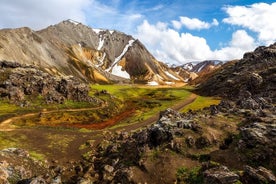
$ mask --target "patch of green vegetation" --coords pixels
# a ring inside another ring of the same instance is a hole
[[[95,140],[87,140],[89,141],[85,141],[87,142],[85,143],[81,145],[80,144],[79,150],[83,150],[89,148],[94,144]]]
[[[90,160],[92,155],[93,155],[93,151],[89,151],[85,153],[82,155],[82,158],[88,161]]]
[[[191,93],[190,91],[185,88],[172,88],[170,87],[166,88],[162,87],[160,88],[135,85],[92,85],[91,88],[92,89],[90,95],[94,95],[97,94],[97,97],[103,99],[109,103],[117,99],[121,105],[116,107],[123,109],[135,109],[135,111],[131,117],[126,118],[112,128],[116,128],[143,121],[149,118],[163,110],[173,106],[183,100],[187,99]]]
[[[15,105],[16,104],[12,104],[4,100],[0,100],[0,117],[5,115],[17,113],[15,112],[20,109],[20,107]],[[1,117],[0,119],[1,121]]]
[[[24,144],[26,140],[26,136],[21,134],[18,135],[14,133],[8,132],[0,132],[0,150],[13,147],[17,147],[22,148],[22,147]]]
[[[198,96],[194,102],[188,105],[181,110],[181,112],[186,112],[190,110],[198,110],[202,109],[206,107],[209,107],[211,105],[216,105],[220,103],[220,99],[215,98],[211,97]]]
[[[84,133],[89,133],[93,131],[86,128],[82,128],[78,130],[79,132]]]
[[[161,153],[160,149],[159,148],[155,148],[153,149],[149,152],[147,156],[149,157],[149,159],[153,160],[151,161],[158,159],[160,157]]]
[[[36,160],[40,161],[44,161],[45,159],[45,155],[39,153],[35,151],[29,151],[30,157]]]
[[[191,169],[188,169],[184,167],[182,167],[178,169],[176,174],[178,183],[196,184],[200,184],[203,183],[203,176],[201,172],[201,167],[195,167]]]
[[[235,184],[244,184],[239,180],[234,183]]]
[[[78,102],[70,100],[66,100],[63,104],[54,105],[57,107],[61,109],[71,109],[86,108],[90,108],[98,106],[99,105],[94,106],[96,105],[86,102]]]
[[[68,136],[67,134],[67,136],[60,134],[48,134],[47,138],[49,142],[49,143],[48,147],[52,149],[61,150],[59,151],[64,152],[69,145],[70,142],[74,140],[76,136]]]

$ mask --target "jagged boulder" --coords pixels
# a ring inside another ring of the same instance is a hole
[[[252,184],[250,183],[261,184],[275,184],[276,182],[276,178],[272,171],[269,170],[261,166],[256,169],[253,168],[249,166],[245,166],[244,171],[244,173],[242,177],[242,182],[246,184]]]
[[[154,127],[150,128],[148,132],[149,132],[149,145],[154,146],[152,147],[157,147],[157,146],[162,144],[166,142],[170,142],[173,138],[173,136],[171,132],[170,131],[158,126],[152,126]]]
[[[13,183],[20,183],[20,181],[30,181],[29,179],[33,177],[38,174],[38,175],[42,173],[46,173],[47,171],[46,167],[30,158],[29,153],[26,151],[21,149],[15,148],[9,148],[0,151],[0,183],[6,184]]]
[[[239,176],[233,172],[229,170],[226,166],[218,166],[207,170],[203,172],[204,180],[204,184],[233,184],[239,180]]]

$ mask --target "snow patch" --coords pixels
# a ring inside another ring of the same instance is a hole
[[[190,62],[185,64],[184,64],[182,68],[187,70],[190,71],[194,68],[194,66],[198,64],[198,62]]]
[[[174,82],[170,82],[166,81],[165,83],[168,85],[172,85],[176,83]]]
[[[151,86],[155,86],[159,85],[159,83],[155,81],[149,81],[147,84]]]
[[[123,78],[130,79],[130,75],[125,71],[122,70],[122,66],[118,65],[114,65],[116,66],[113,66],[111,74],[112,73],[114,75],[118,76]]]
[[[180,79],[171,74],[167,71],[165,71],[165,74],[171,78],[175,80],[178,80],[179,82]]]
[[[109,30],[109,33],[112,34],[113,34],[114,30]]]
[[[132,46],[132,45],[135,40],[129,40],[129,42],[125,47],[120,55],[116,58],[115,59],[114,63],[115,65],[118,61],[122,60],[121,59],[125,54],[128,50],[129,47]]]
[[[188,78],[183,81],[186,83],[189,81],[189,78]]]
[[[106,56],[106,55],[105,51],[102,57],[103,58],[97,58],[99,62],[96,66],[97,67],[101,67],[99,66],[103,65],[103,62]]]
[[[122,71],[122,66],[118,65],[118,63],[122,58],[128,50],[129,47],[133,45],[132,44],[136,41],[134,40],[129,40],[129,42],[124,48],[121,54],[117,57],[115,59],[113,63],[110,68],[106,69],[106,71],[108,71],[115,75],[125,78],[130,79],[130,78],[129,74],[125,71]]]
[[[101,35],[100,34],[99,42],[97,50],[101,50],[102,46],[103,48],[104,42],[104,37]]]
[[[206,65],[207,64],[203,64],[196,72],[200,72]]]
[[[80,22],[75,21],[71,19],[68,19],[68,21],[76,25],[80,24]]]
[[[95,32],[97,33],[95,34],[99,34],[102,30],[103,31],[102,29],[97,29],[93,28],[92,30]]]

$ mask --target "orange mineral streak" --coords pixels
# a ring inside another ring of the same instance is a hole
[[[109,120],[98,123],[88,124],[77,124],[71,125],[71,127],[82,128],[90,129],[99,130],[109,127],[113,126],[114,125],[120,121],[121,121],[127,118],[132,116],[135,111],[135,109],[131,109],[127,111],[125,111],[110,119]]]

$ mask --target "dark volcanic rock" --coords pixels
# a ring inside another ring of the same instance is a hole
[[[198,140],[197,138],[195,142],[196,148],[201,149],[207,147],[211,144],[210,142],[206,137],[202,136],[198,138]]]
[[[16,63],[4,61],[0,61],[0,97],[7,98],[12,101],[18,103],[22,102],[28,96],[34,98],[41,95],[47,103],[62,103],[66,100],[81,101],[91,102],[96,103],[96,99],[88,96],[89,88],[87,85],[72,77],[55,77],[38,69],[34,67],[22,65]]]
[[[165,130],[164,128],[156,126],[157,127],[153,127],[149,129],[149,144],[153,146],[153,147],[157,147],[157,146],[170,141],[172,140],[172,134],[169,130]]]
[[[232,172],[225,166],[219,166],[207,170],[203,172],[204,178],[204,183],[207,184],[233,184],[239,180],[239,176],[236,174]]]
[[[276,87],[275,79],[276,67],[276,43],[267,47],[258,47],[254,52],[246,53],[242,59],[238,61],[225,65],[220,71],[213,75],[199,86],[198,91],[203,94],[212,96],[216,95],[221,96],[235,100],[240,96],[240,91],[246,91],[250,92],[254,96],[258,96],[267,97],[271,98],[274,103],[276,100],[276,93],[275,95]]]
[[[252,184],[250,183],[259,184],[275,184],[276,182],[276,178],[272,172],[272,171],[269,170],[263,167],[259,167],[256,169],[253,168],[249,166],[245,166],[244,173],[244,175],[242,177],[242,182],[245,184]]]
[[[5,149],[0,151],[0,183],[7,184],[5,183],[9,184],[12,180],[12,183],[16,183],[22,180],[28,181],[28,179],[36,175],[42,174],[47,172],[47,168],[42,165],[42,164],[37,162],[33,160],[29,157],[29,153],[24,150],[15,148],[8,148],[10,149]]]

